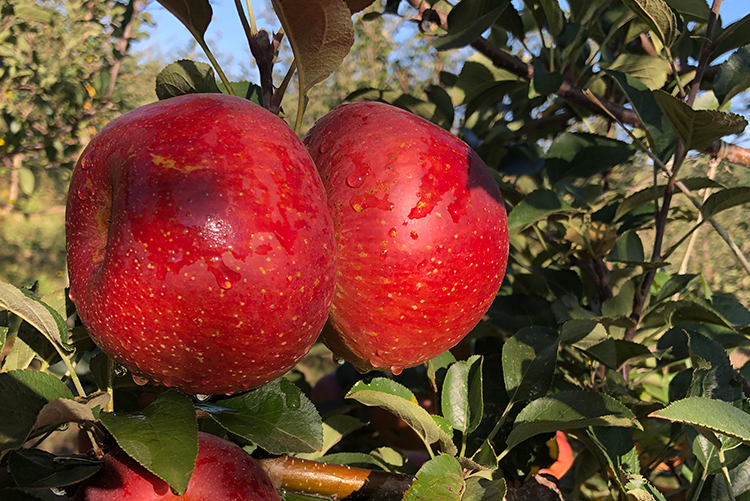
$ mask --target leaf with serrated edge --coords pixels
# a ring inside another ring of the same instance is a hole
[[[538,434],[563,430],[585,428],[589,426],[614,426],[623,427],[640,426],[632,412],[620,402],[610,396],[600,393],[579,391],[581,392],[561,392],[535,400],[525,407],[516,418],[514,427],[507,440],[507,449],[510,449],[527,439]]]
[[[403,501],[457,501],[461,499],[461,495],[465,487],[461,465],[456,458],[448,455],[440,455],[426,462],[420,469],[416,476],[416,480],[404,494]]]
[[[71,350],[64,340],[67,336],[67,329],[64,321],[56,311],[40,301],[25,295],[21,290],[10,284],[0,281],[0,310],[7,310],[20,317],[42,333],[53,344],[67,351]]]
[[[73,400],[73,395],[63,382],[51,374],[32,370],[14,370],[0,374],[0,407],[3,413],[3,419],[0,419],[0,455],[5,451],[21,447],[32,430],[39,413],[48,403],[62,398]]]
[[[746,46],[741,48],[730,56],[728,60],[721,64],[719,71],[714,79],[714,85],[713,90],[721,106],[725,105],[732,98],[750,87],[750,46]]]
[[[156,78],[156,91],[157,97],[161,100],[188,94],[197,93],[219,93],[220,91],[217,85],[213,69],[211,66],[205,63],[192,61],[193,60],[183,59],[170,64],[163,68]]]
[[[36,430],[49,426],[72,422],[94,421],[96,419],[93,412],[96,407],[104,409],[111,397],[106,393],[99,393],[84,401],[73,400],[66,398],[58,399],[48,403],[41,409],[32,429]]]
[[[726,189],[712,193],[710,197],[706,200],[701,209],[701,214],[704,220],[712,217],[720,212],[730,208],[749,203],[750,201],[750,187],[736,187]]]
[[[197,422],[192,400],[189,396],[172,390],[161,394],[143,410],[132,412],[102,413],[99,418],[101,422],[125,452],[148,470],[165,481],[180,494],[184,493],[195,466],[198,450]]]
[[[738,134],[744,131],[747,125],[747,120],[739,114],[727,113],[715,110],[694,110],[684,102],[663,91],[659,90],[654,92],[654,97],[658,105],[670,121],[673,127],[688,149],[701,149],[711,145],[716,140],[731,134]]]
[[[520,231],[530,226],[536,222],[552,215],[561,214],[572,214],[578,211],[574,209],[554,191],[541,189],[528,194],[510,213],[508,217],[508,226],[509,230]]]
[[[302,2],[291,0],[273,0],[273,5],[292,47],[295,58],[301,88],[304,94],[314,85],[326,79],[341,63],[349,52],[354,40],[354,34],[349,7],[340,0],[309,0]]]
[[[156,0],[161,4],[179,20],[183,23],[189,31],[197,40],[202,41],[212,18],[213,12],[208,0]]]
[[[320,416],[312,403],[293,383],[282,377],[256,389],[231,398],[220,400],[214,405],[197,404],[196,407],[209,413],[214,420],[229,431],[248,439],[274,454],[291,453],[311,453],[320,450],[323,445],[323,430]]]
[[[464,433],[471,432],[479,425],[483,412],[481,371],[482,361],[480,357],[474,356],[468,360],[456,362],[448,369],[443,386],[441,402],[443,416],[448,419],[453,428]]]
[[[700,427],[734,438],[750,445],[750,415],[729,403],[704,397],[689,397],[675,402],[662,409],[651,413],[649,417],[662,419]]]
[[[623,0],[623,2],[629,9],[635,13],[657,34],[664,45],[671,48],[677,36],[677,23],[675,15],[667,4],[662,0]]]

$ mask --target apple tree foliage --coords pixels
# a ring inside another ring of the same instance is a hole
[[[44,489],[69,492],[100,468],[100,449],[118,446],[181,493],[193,471],[198,429],[228,436],[261,459],[282,454],[328,464],[344,464],[410,476],[402,494],[408,500],[492,500],[521,494],[556,457],[550,439],[562,430],[572,445],[575,459],[565,475],[547,489],[566,497],[582,499],[744,499],[750,496],[750,365],[746,365],[750,312],[734,295],[713,292],[700,272],[689,267],[694,234],[728,247],[739,270],[750,273],[743,251],[715,218],[724,211],[750,202],[750,188],[717,181],[717,163],[749,164],[747,151],[730,142],[748,126],[736,103],[750,85],[750,14],[728,25],[719,18],[721,0],[567,0],[463,0],[455,2],[325,0],[272,2],[284,32],[270,35],[247,22],[247,38],[261,77],[258,82],[229,82],[204,37],[212,12],[207,1],[161,0],[195,37],[213,64],[182,61],[166,68],[156,80],[159,97],[230,89],[285,115],[301,134],[306,97],[340,65],[355,42],[352,14],[365,23],[387,18],[417,25],[419,41],[432,47],[427,57],[454,51],[464,57],[457,72],[440,71],[425,86],[359,88],[348,94],[348,100],[381,100],[412,111],[459,135],[491,166],[508,205],[511,248],[507,277],[487,315],[459,347],[397,377],[381,373],[358,375],[346,364],[325,377],[340,394],[316,398],[304,367],[258,389],[232,396],[190,396],[131,380],[90,342],[64,292],[41,297],[31,288],[0,284],[0,344],[4,345],[0,386],[0,498],[31,500]],[[379,407],[400,418],[417,438],[427,459],[420,468],[407,459],[398,440],[387,445],[368,423],[370,407]],[[42,450],[46,439],[70,423],[78,424],[90,454],[53,454]],[[303,499],[315,486],[284,485],[286,499]],[[281,44],[290,44],[295,63],[275,57]],[[296,103],[282,98],[293,77],[299,90]],[[419,406],[418,395],[429,395],[435,406]],[[274,64],[281,65],[288,76],[274,80]],[[13,141],[27,140],[17,129]],[[3,75],[10,70],[3,53]],[[70,55],[76,65],[86,56]]]

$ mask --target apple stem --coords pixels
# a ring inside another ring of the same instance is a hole
[[[107,386],[106,391],[110,398],[105,410],[107,412],[114,412],[114,388],[113,390],[114,382],[114,360],[110,357],[108,357],[107,372]]]
[[[56,343],[53,343],[53,346],[60,356],[67,369],[69,376],[73,382],[74,386],[80,397],[85,397],[87,396],[86,392],[85,392],[72,364],[70,359]]]

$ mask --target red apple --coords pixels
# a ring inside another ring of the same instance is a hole
[[[478,323],[494,299],[502,281],[508,257],[507,219],[503,199],[488,167],[465,143],[433,124],[401,109],[377,102],[359,102],[341,105],[317,122],[304,140],[319,170],[332,205],[338,253],[338,272],[332,310],[322,338],[336,356],[351,362],[360,370],[389,369],[396,373],[430,359],[455,345]]]
[[[75,501],[190,501],[220,500],[225,501],[276,501],[280,499],[278,494],[267,474],[260,464],[244,451],[232,443],[209,434],[199,433],[199,449],[194,472],[183,495],[179,496],[172,493],[168,484],[146,469],[120,450],[105,455],[103,469],[80,486],[73,499]]]
[[[154,103],[125,114],[105,127],[86,148],[77,164],[71,181],[66,214],[67,246],[71,291],[81,319],[99,346],[136,376],[190,393],[210,394],[235,392],[259,386],[285,373],[310,349],[325,323],[333,292],[335,267],[332,222],[323,186],[304,145],[281,119],[245,99],[216,94],[193,94]]]

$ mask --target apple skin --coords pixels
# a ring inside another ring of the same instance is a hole
[[[395,374],[431,359],[458,343],[483,317],[495,297],[503,279],[508,257],[507,217],[502,197],[488,167],[467,145],[443,129],[404,110],[378,102],[356,102],[339,106],[314,124],[304,141],[318,168],[332,206],[338,254],[338,268],[335,293],[329,319],[321,338],[337,357],[349,361],[359,370],[389,369]]]
[[[67,249],[72,300],[96,344],[135,375],[191,394],[233,393],[257,387],[284,374],[304,356],[318,336],[326,320],[333,293],[335,269],[335,250],[331,215],[320,178],[303,144],[282,120],[245,99],[217,94],[192,94],[154,103],[127,113],[107,125],[83,151],[72,176],[66,212]]]
[[[234,501],[279,501],[280,497],[266,472],[258,462],[235,444],[209,434],[199,433],[199,449],[194,472],[183,495],[179,496],[172,493],[167,483],[149,471],[119,449],[104,456],[104,469],[80,485],[72,501],[204,501],[211,500]]]

